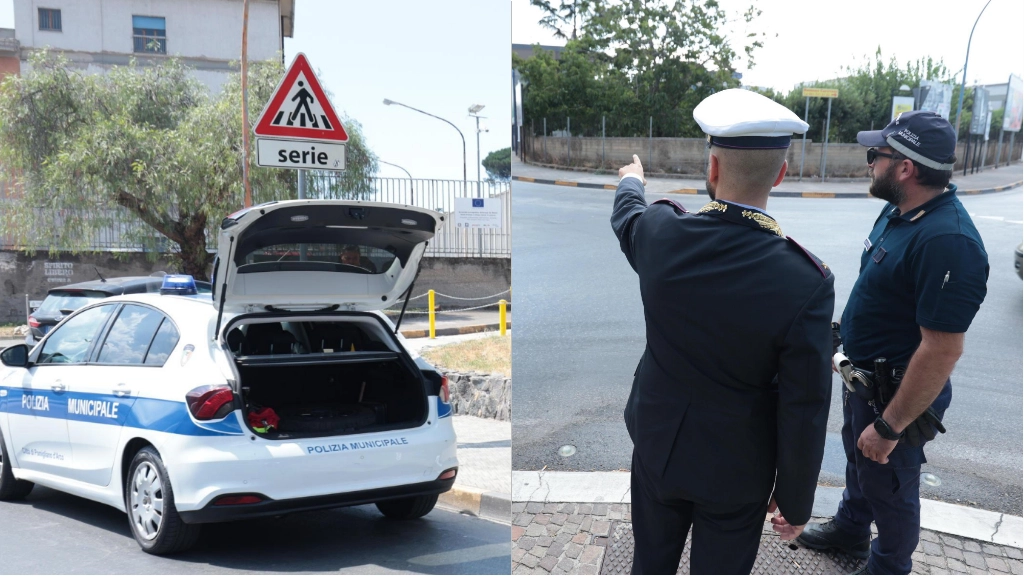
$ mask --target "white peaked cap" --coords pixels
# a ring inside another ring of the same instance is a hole
[[[710,95],[694,108],[693,117],[714,145],[739,148],[788,148],[790,138],[794,133],[803,134],[810,127],[788,108],[758,93],[742,89],[729,89]]]

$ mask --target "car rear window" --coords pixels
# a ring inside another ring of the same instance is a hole
[[[110,296],[102,291],[80,290],[68,291],[53,291],[48,294],[41,304],[36,313],[47,315],[55,315],[59,314],[61,310],[76,310],[86,305]]]
[[[243,264],[253,264],[269,262],[321,262],[345,265],[341,271],[348,272],[376,274],[386,272],[397,258],[393,251],[376,247],[354,244],[312,243],[310,244],[281,244],[264,247],[253,251],[245,256]],[[305,257],[301,256],[304,249]]]

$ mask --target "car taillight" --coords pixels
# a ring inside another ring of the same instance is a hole
[[[29,316],[28,321],[30,327],[35,328],[39,328],[42,324],[36,319],[32,316]]]
[[[449,381],[446,375],[442,377],[440,390],[441,400],[446,403],[450,403],[450,398]]]
[[[251,504],[258,503],[264,501],[261,497],[253,495],[243,495],[241,496],[227,496],[221,497],[214,501],[212,505],[216,506]]]
[[[230,387],[221,385],[215,386],[208,385],[195,388],[186,394],[186,402],[191,413],[197,420],[210,420],[222,418],[233,410],[234,394]]]
[[[439,480],[443,480],[450,479],[455,477],[457,473],[457,468],[453,468],[445,471],[436,479]]]

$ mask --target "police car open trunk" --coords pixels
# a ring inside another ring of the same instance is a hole
[[[347,313],[340,317],[308,316],[244,317],[230,326],[227,342],[234,356],[246,420],[253,431],[271,439],[280,439],[343,435],[417,427],[426,421],[429,413],[428,396],[437,396],[439,386],[399,346],[388,325],[374,314]]]
[[[394,335],[392,326],[375,311],[407,301],[423,252],[444,218],[439,213],[415,207],[371,202],[331,200],[302,200],[266,203],[234,213],[222,222],[214,271],[214,301],[219,309],[215,332],[234,357],[247,419],[254,431],[272,437],[328,436],[417,426],[425,422],[429,412],[427,398],[435,386],[416,365]]]

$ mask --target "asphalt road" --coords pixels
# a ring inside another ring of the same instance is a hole
[[[433,574],[508,574],[510,563],[510,526],[437,508],[419,521],[402,522],[385,520],[372,505],[298,514],[282,518],[206,525],[195,549],[172,557],[155,557],[142,552],[131,535],[126,515],[114,508],[37,486],[26,500],[16,503],[0,502],[0,574],[205,574],[326,572],[348,574],[416,573]]]
[[[609,223],[614,192],[516,182],[513,208],[514,252],[513,282],[517,301],[517,320],[513,343],[513,470],[628,470],[632,448],[621,414],[646,339],[637,278],[620,251]],[[960,197],[984,239],[991,266],[987,297],[967,334],[965,352],[952,376],[953,400],[944,421],[949,432],[928,445],[923,470],[938,477],[941,486],[922,485],[922,496],[1021,516],[1022,512],[1022,284],[1013,267],[1013,251],[1022,239],[1022,191],[1018,189],[1002,193]],[[840,317],[857,275],[863,243],[883,204],[877,199],[827,199],[771,198],[767,209],[785,231],[825,261],[836,275],[836,320]],[[841,440],[840,380],[835,376],[821,483],[843,486],[845,462]],[[677,195],[673,198],[693,212],[709,200],[706,196]],[[576,454],[563,458],[557,451],[563,445],[575,446]]]

